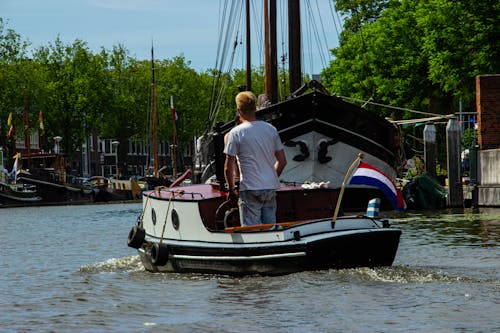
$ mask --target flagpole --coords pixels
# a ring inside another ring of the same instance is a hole
[[[27,153],[28,164],[27,168],[31,168],[31,153],[30,132],[29,124],[28,111],[28,103],[27,88],[25,84],[23,91],[24,107],[24,112],[25,132],[25,146]]]
[[[358,156],[350,166],[344,178],[339,195],[336,206],[333,218],[332,219],[332,227],[336,221],[340,207],[341,202],[346,184],[352,174],[354,170],[359,164],[360,162],[364,157],[363,153],[358,153]]]
[[[154,59],[154,55],[153,46],[152,44],[151,53],[152,80],[151,84],[152,88],[152,120],[153,142],[153,149],[154,177],[159,177],[158,157],[158,153],[157,130],[157,125],[156,102],[156,93],[155,76]]]
[[[176,113],[173,102],[173,96],[170,96],[170,103],[172,115],[172,124],[173,128],[172,143],[172,157],[173,169],[172,171],[173,175],[173,179],[176,179],[177,170],[176,155]]]

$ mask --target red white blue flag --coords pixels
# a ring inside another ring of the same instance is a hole
[[[397,188],[391,179],[383,172],[373,166],[363,162],[361,162],[350,180],[350,184],[361,185],[367,185],[376,187],[382,191],[386,196],[389,201],[392,205],[395,210],[406,210],[406,204],[403,198],[401,192]]]

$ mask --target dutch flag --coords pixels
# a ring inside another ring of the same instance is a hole
[[[390,202],[395,210],[401,211],[406,209],[406,204],[402,196],[401,192],[397,189],[395,185],[392,181],[385,173],[370,165],[361,161],[357,169],[354,173],[349,183],[349,184],[362,185],[368,185],[373,186],[378,188],[385,194],[387,198]]]

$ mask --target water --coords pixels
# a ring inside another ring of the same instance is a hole
[[[126,246],[127,235],[140,210],[140,204],[102,205],[20,208],[0,209],[0,243],[2,247],[0,261],[0,332],[318,332],[500,332],[500,210],[482,210],[481,214],[444,212],[398,215],[394,221],[395,226],[404,229],[394,267],[375,269],[357,269],[305,272],[276,277],[253,276],[241,278],[213,275],[185,274],[155,274],[144,271],[134,250]]]

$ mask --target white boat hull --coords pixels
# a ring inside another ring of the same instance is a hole
[[[208,215],[216,210],[209,208],[215,199],[224,201],[224,193],[211,189],[210,195],[203,191],[210,188],[210,185],[192,186],[193,192],[187,192],[191,187],[178,188],[173,191],[152,191],[145,195],[143,202],[143,212],[137,226],[143,231],[143,238],[137,247],[145,269],[154,272],[192,272],[234,274],[260,274],[269,275],[284,274],[298,271],[335,268],[389,266],[394,260],[398,247],[401,230],[389,228],[387,222],[365,217],[340,217],[333,223],[331,217],[280,221],[278,230],[270,230],[271,225],[263,225],[252,227],[217,227],[217,222],[211,222]],[[315,190],[295,190],[280,192],[288,200],[293,195],[316,201],[314,197]],[[160,247],[164,258],[158,259]],[[312,207],[303,202],[305,208]]]

